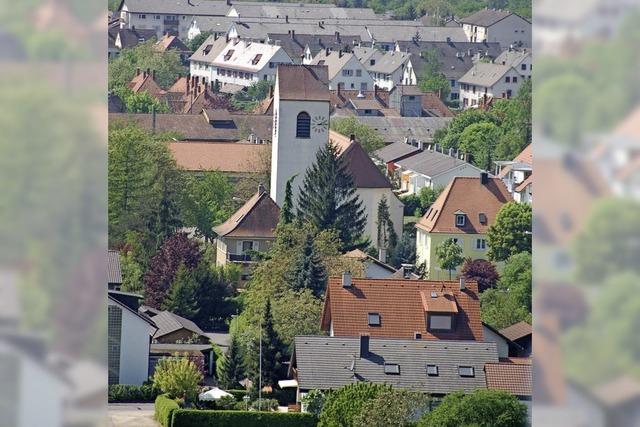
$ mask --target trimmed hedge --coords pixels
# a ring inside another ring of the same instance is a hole
[[[305,413],[290,413],[268,412],[246,411],[211,411],[178,409],[173,412],[172,427],[285,427],[316,427],[317,423],[317,419],[314,415]]]
[[[109,386],[108,395],[108,402],[153,402],[161,392],[150,384],[144,384],[140,386],[132,385],[127,385],[115,384]]]
[[[170,398],[166,395],[159,395],[155,401],[155,419],[164,427],[172,427],[172,415],[175,411],[180,409],[180,407],[176,401]]]

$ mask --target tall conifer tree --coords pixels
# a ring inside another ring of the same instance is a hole
[[[291,287],[296,290],[301,290],[307,288],[311,290],[316,297],[320,296],[325,290],[327,275],[326,270],[319,255],[316,252],[313,246],[313,234],[307,234],[303,249],[298,258],[292,276]]]
[[[244,378],[244,364],[238,341],[235,335],[231,335],[231,341],[228,349],[219,367],[217,374],[221,386],[227,389],[234,389],[240,387],[240,383]]]
[[[280,215],[280,224],[289,224],[293,222],[294,218],[293,204],[292,187],[293,182],[297,176],[297,174],[289,178],[286,183],[285,190],[285,197],[281,208]]]

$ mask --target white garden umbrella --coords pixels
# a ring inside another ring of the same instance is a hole
[[[213,387],[213,388],[207,391],[200,394],[199,395],[199,400],[217,400],[223,397],[227,396],[231,396],[233,395],[217,387]]]

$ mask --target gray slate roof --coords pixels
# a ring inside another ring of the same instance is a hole
[[[225,1],[203,0],[173,0],[169,1],[165,0],[123,0],[117,10],[121,10],[123,4],[126,5],[130,13],[146,12],[147,13],[166,14],[224,16],[230,8]]]
[[[483,87],[490,87],[497,83],[509,71],[514,68],[509,65],[505,65],[481,62],[476,64],[463,76],[459,79],[459,83],[463,83],[475,85]]]
[[[109,284],[122,284],[122,277],[120,264],[119,251],[113,250],[108,250],[107,265],[107,276]]]
[[[301,20],[344,19],[381,19],[371,8],[343,8],[328,4],[275,3],[257,3],[249,4],[241,2],[233,5],[240,17],[277,18],[275,17],[283,18],[287,16],[291,19]]]
[[[304,53],[306,47],[308,46],[311,52],[312,57],[316,55],[322,50],[329,48],[332,50],[349,50],[355,45],[360,44],[361,40],[360,36],[340,36],[324,34],[320,35],[308,34],[300,34],[294,33],[293,36],[289,33],[270,33],[268,36],[269,40],[280,42],[280,45],[285,51],[294,61],[298,61]]]
[[[476,12],[469,16],[461,19],[460,22],[464,24],[469,24],[478,26],[487,27],[491,26],[512,14],[512,13],[506,10],[502,10],[490,9],[485,8]]]
[[[418,153],[420,150],[416,147],[401,141],[395,142],[375,151],[374,155],[381,160],[386,163],[390,162],[413,153],[414,154]]]
[[[498,64],[509,65],[513,67],[517,67],[521,62],[531,55],[531,49],[515,50],[505,50],[495,59],[494,63]]]
[[[424,151],[397,162],[404,170],[410,170],[432,178],[460,166],[467,165],[475,168],[476,167],[464,161],[448,155],[434,151],[424,150]],[[477,167],[478,171],[478,175],[481,171]]]
[[[365,381],[377,383],[386,383],[394,387],[440,395],[462,390],[469,393],[477,389],[486,388],[484,369],[485,364],[498,362],[497,344],[489,342],[405,340],[370,338],[369,346],[370,352],[366,358],[359,358],[359,338],[328,337],[320,336],[297,336],[295,340],[295,346],[292,362],[297,368],[297,379],[300,389],[333,389],[356,382]],[[400,375],[384,374],[384,363],[400,364]],[[459,377],[458,366],[473,366],[475,373],[475,377]],[[439,376],[426,376],[426,364],[438,365]]]
[[[431,141],[436,130],[445,127],[453,119],[442,117],[393,117],[357,116],[356,118],[359,122],[368,126],[380,133],[385,142],[389,143],[393,142],[402,141],[406,138],[427,141]]]
[[[158,338],[160,337],[181,329],[186,329],[199,335],[204,335],[204,332],[193,322],[168,311],[163,311],[152,317],[158,329],[153,338]]]
[[[441,70],[447,79],[458,79],[466,73],[474,64],[473,59],[479,52],[481,56],[493,59],[497,57],[501,54],[502,50],[499,43],[492,43],[452,42],[404,41],[400,41],[396,44],[401,51],[411,53],[411,62],[414,68],[415,73],[419,77],[422,73],[426,64],[425,58],[421,57],[421,53],[431,51],[436,51],[441,66]]]
[[[353,49],[353,51],[359,61],[363,64],[367,71],[372,72],[390,74],[394,72],[408,62],[411,56],[409,53],[393,51],[384,52],[372,47],[357,47]],[[373,65],[371,65],[371,60],[375,61]]]

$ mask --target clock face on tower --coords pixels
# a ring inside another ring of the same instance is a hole
[[[328,128],[328,121],[325,117],[319,116],[314,116],[312,120],[312,129],[317,133],[325,133]]]

